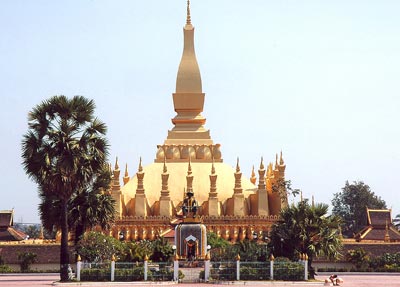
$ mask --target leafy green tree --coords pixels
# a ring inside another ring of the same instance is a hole
[[[14,226],[16,229],[20,230],[30,237],[30,239],[39,238],[40,234],[40,224],[29,224],[19,223],[15,223]]]
[[[100,232],[92,232],[94,231],[86,233],[76,246],[76,252],[85,260],[89,262],[107,262],[111,261],[112,256],[115,255],[117,260],[119,258],[124,258],[125,247],[124,243],[110,236],[105,235]]]
[[[358,270],[367,268],[369,266],[370,258],[369,254],[362,248],[358,248],[356,249],[352,249],[347,251],[346,258],[347,261],[353,264]]]
[[[105,136],[106,132],[106,125],[94,117],[95,104],[93,100],[89,100],[81,96],[74,96],[71,100],[64,96],[54,96],[33,108],[28,116],[28,132],[23,136],[22,145],[22,156],[24,169],[28,176],[38,184],[40,192],[45,196],[56,196],[60,201],[60,219],[61,237],[60,260],[60,273],[61,281],[68,281],[68,266],[69,262],[68,243],[68,203],[74,194],[84,189],[93,182],[94,178],[102,169],[106,163],[107,158],[108,146]]]
[[[281,221],[273,225],[271,233],[271,244],[274,256],[280,256],[289,258],[292,260],[298,260],[301,254],[307,254],[310,273],[310,277],[314,277],[314,272],[312,267],[312,263],[315,256],[325,256],[330,259],[336,259],[340,255],[339,251],[342,245],[337,231],[340,221],[338,217],[334,216],[327,216],[328,209],[328,205],[320,203],[311,206],[306,199],[296,204],[292,204],[280,212]]]
[[[344,187],[343,187],[341,192],[335,193],[332,202],[333,207],[332,214],[342,217],[343,223],[342,232],[345,237],[351,237],[367,225],[367,221],[366,208],[379,209],[386,208],[386,202],[372,192],[369,186],[360,181],[354,181],[351,185],[347,180]]]
[[[226,240],[221,237],[217,237],[219,236],[215,233],[213,232],[207,232],[207,242],[209,246],[210,244],[211,249],[220,248],[225,248],[230,245],[229,241]]]
[[[395,227],[399,230],[400,230],[400,214],[397,214],[395,218],[393,219],[393,223]]]
[[[240,241],[235,243],[232,247],[233,250],[229,252],[231,256],[235,254],[235,255],[239,254],[241,262],[242,261],[252,262],[259,261],[265,261],[266,257],[266,250],[264,246],[257,243],[257,242],[258,241],[245,239],[246,240]],[[236,256],[232,256],[230,260],[232,260]]]
[[[153,241],[152,240],[153,251],[150,257],[151,260],[155,262],[165,262],[170,261],[173,255],[174,255],[174,251],[171,244],[168,241],[168,240],[163,237],[160,237]]]
[[[18,253],[18,258],[20,261],[20,267],[22,272],[27,272],[30,270],[30,266],[37,261],[37,254],[32,252],[25,252],[21,253]]]
[[[124,258],[120,260],[127,262],[136,262],[143,261],[145,257],[147,254],[151,254],[151,250],[146,248],[137,242],[126,242],[125,245]]]

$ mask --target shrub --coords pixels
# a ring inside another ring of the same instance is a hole
[[[280,280],[299,281],[304,280],[304,265],[300,263],[294,262],[283,262],[279,264],[275,264],[274,269],[274,279],[276,280]]]
[[[361,270],[359,271],[364,270],[368,268],[369,267],[370,257],[368,253],[362,248],[356,248],[358,249],[354,249],[348,250],[348,251],[346,255],[346,260],[351,263],[355,265],[356,269]]]
[[[144,269],[141,265],[141,267],[135,267],[132,269],[116,269],[115,272],[115,281],[143,281],[144,279]],[[148,270],[147,276],[148,280],[153,280],[153,276],[152,272]]]
[[[30,269],[30,265],[36,262],[36,260],[37,254],[30,252],[25,252],[21,253],[18,253],[18,258],[21,262],[20,263],[20,267],[22,272],[28,272]]]
[[[0,273],[11,273],[14,271],[7,265],[2,264],[1,266],[0,264]]]
[[[81,281],[110,281],[111,279],[111,272],[109,268],[93,268],[89,269],[85,269],[81,270]]]

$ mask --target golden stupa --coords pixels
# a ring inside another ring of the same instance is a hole
[[[277,219],[281,208],[287,204],[287,198],[271,190],[273,185],[279,179],[284,179],[285,165],[281,154],[279,160],[277,155],[274,166],[271,162],[265,170],[262,158],[258,171],[258,182],[253,168],[250,180],[242,176],[238,159],[235,169],[223,162],[220,144],[215,144],[211,138],[210,133],[204,126],[206,120],[202,115],[205,97],[202,88],[201,76],[194,49],[194,28],[191,22],[190,9],[188,0],[186,24],[183,29],[184,35],[184,48],[177,75],[176,90],[172,95],[176,115],[172,120],[173,126],[163,144],[157,146],[156,158],[152,164],[143,167],[140,159],[137,173],[130,179],[126,166],[123,181],[124,185],[120,187],[120,171],[117,159],[113,173],[111,193],[117,204],[117,219],[109,234],[117,238],[122,234],[125,240],[153,239],[171,232],[180,219],[182,214],[181,207],[186,190],[192,189],[200,206],[198,213],[208,230],[214,232],[228,240],[236,240],[251,239],[255,231],[258,235],[268,230]]]

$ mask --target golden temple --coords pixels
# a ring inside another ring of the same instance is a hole
[[[163,144],[158,145],[154,162],[147,166],[142,166],[141,159],[136,174],[130,178],[126,165],[122,187],[120,183],[121,172],[117,158],[113,172],[111,194],[116,201],[117,219],[109,234],[117,238],[123,233],[125,240],[153,239],[171,232],[180,220],[182,213],[181,208],[186,190],[193,190],[199,205],[198,214],[209,231],[214,232],[225,239],[234,241],[252,237],[254,232],[258,234],[270,230],[271,225],[277,220],[281,208],[287,205],[287,197],[273,191],[274,182],[284,179],[286,167],[281,153],[279,159],[277,154],[274,164],[270,163],[265,168],[262,157],[258,170],[258,178],[253,168],[250,180],[242,175],[238,158],[236,169],[224,163],[221,151],[221,145],[213,142],[209,131],[204,128],[206,120],[202,115],[205,98],[199,66],[196,58],[194,42],[194,28],[191,22],[190,5],[188,0],[186,24],[183,29],[184,39],[184,48],[177,75],[176,89],[172,96],[176,116],[172,120],[173,126]]]

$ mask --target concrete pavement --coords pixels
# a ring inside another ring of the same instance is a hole
[[[0,286],[4,287],[25,286],[84,286],[88,287],[103,286],[101,287],[110,286],[136,286],[140,287],[159,286],[170,286],[185,287],[192,286],[229,285],[259,287],[264,286],[271,286],[284,287],[289,286],[293,287],[308,286],[324,286],[323,282],[329,275],[328,273],[324,274],[321,273],[315,278],[319,281],[301,282],[264,281],[260,282],[254,281],[228,281],[216,283],[185,283],[163,282],[80,282],[62,283],[56,282],[60,279],[58,274],[0,274]],[[374,286],[395,287],[400,287],[400,274],[380,273],[338,273],[340,277],[344,279],[344,284],[340,284],[343,286],[354,287],[370,287]]]

